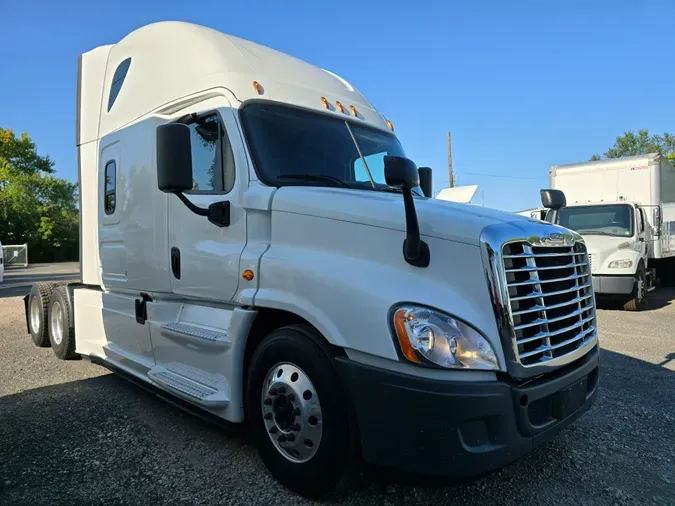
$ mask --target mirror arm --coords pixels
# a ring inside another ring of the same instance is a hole
[[[204,208],[199,207],[194,204],[181,192],[176,192],[175,195],[185,204],[188,209],[194,213],[200,216],[209,216],[209,210]]]
[[[420,238],[419,225],[413,198],[412,189],[409,187],[402,187],[406,222],[406,238],[403,244],[403,254],[406,261],[410,264],[417,267],[427,267],[430,262],[430,251],[428,245]]]

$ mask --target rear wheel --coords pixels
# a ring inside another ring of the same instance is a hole
[[[75,351],[75,339],[74,330],[70,316],[70,302],[67,290],[65,286],[57,286],[52,289],[49,307],[49,339],[53,350],[56,356],[63,360],[70,360],[78,357]]]
[[[37,347],[50,347],[50,342],[48,332],[48,310],[51,292],[54,285],[53,283],[37,283],[32,286],[29,296],[28,311],[28,325],[32,340]]]
[[[635,286],[630,300],[624,304],[624,309],[628,311],[639,311],[644,308],[647,291],[646,275],[644,266],[640,264],[636,273]]]
[[[320,498],[332,491],[341,481],[350,462],[352,443],[347,404],[330,356],[314,339],[322,339],[310,326],[298,325],[281,328],[270,333],[256,349],[250,365],[247,388],[247,417],[258,443],[261,459],[274,477],[284,486],[305,497]]]

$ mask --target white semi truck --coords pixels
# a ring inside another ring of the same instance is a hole
[[[81,283],[63,285],[37,284],[25,299],[27,327],[36,345],[50,346],[61,360],[81,356],[115,369],[190,408],[233,423],[246,422],[256,437],[263,462],[281,483],[300,494],[316,498],[332,490],[350,464],[360,459],[419,473],[472,476],[500,468],[540,445],[580,416],[594,403],[598,378],[598,345],[594,299],[582,236],[563,228],[503,212],[432,199],[429,170],[418,170],[405,155],[392,126],[350,83],[334,74],[268,48],[200,26],[178,22],[160,22],[136,30],[116,44],[97,48],[79,57],[77,131],[81,222]]]
[[[559,210],[555,222],[581,234],[587,246],[591,267],[595,294],[612,296],[622,300],[626,310],[639,310],[643,308],[646,293],[652,289],[657,277],[664,286],[675,286],[675,170],[666,157],[654,154],[566,165],[553,166],[550,171],[550,188],[561,190],[566,196],[567,206]]]

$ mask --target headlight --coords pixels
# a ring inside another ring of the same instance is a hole
[[[612,261],[609,263],[608,268],[614,268],[623,269],[632,267],[633,263],[632,260],[626,259],[621,259],[623,260],[618,260]]]
[[[425,362],[448,368],[491,370],[498,370],[497,358],[489,342],[475,330],[464,323],[438,311],[421,307],[411,306],[405,306],[397,309],[392,317],[396,336],[404,356],[412,362],[420,364]]]

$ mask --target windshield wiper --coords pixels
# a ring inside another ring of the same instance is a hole
[[[351,186],[344,181],[338,178],[331,176],[327,175],[313,174],[283,174],[276,177],[278,179],[316,180],[326,181],[334,183],[334,186],[339,185],[351,189]]]
[[[578,230],[576,231],[580,234],[596,235],[611,236],[615,236],[624,237],[617,234],[612,234],[607,232],[601,231],[590,230],[584,231]]]

